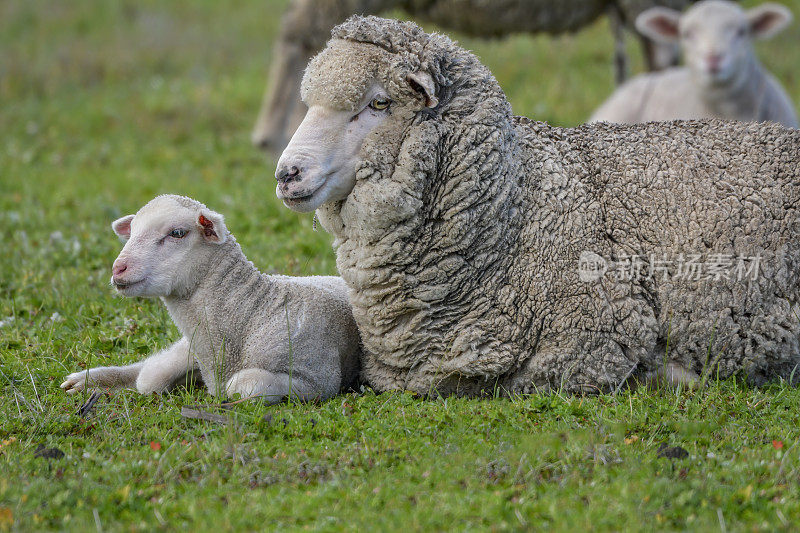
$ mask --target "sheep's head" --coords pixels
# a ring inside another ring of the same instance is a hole
[[[125,244],[113,265],[111,283],[119,293],[127,296],[164,297],[183,293],[197,281],[200,269],[204,269],[217,247],[229,238],[222,216],[190,198],[172,195],[157,196],[134,214],[120,218],[112,223],[112,229]]]
[[[640,14],[636,21],[636,26],[640,33],[659,42],[666,43],[680,42],[686,62],[696,80],[703,86],[710,87],[734,84],[745,78],[753,56],[751,38],[766,38],[775,35],[788,25],[792,18],[791,12],[784,6],[767,3],[746,11],[734,3],[724,0],[705,0],[694,5],[683,14],[669,8],[655,7]]]
[[[437,46],[432,46],[440,37],[425,35],[416,25],[369,17],[356,17],[334,30],[332,39],[326,48],[310,62],[303,79],[301,97],[310,109],[279,160],[276,173],[278,182],[276,193],[288,208],[301,212],[311,212],[323,204],[345,199],[354,187],[357,168],[363,158],[367,139],[371,136],[381,136],[390,140],[406,130],[420,112],[438,105],[437,89],[446,83],[433,59]]]

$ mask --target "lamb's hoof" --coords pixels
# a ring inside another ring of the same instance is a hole
[[[83,390],[85,387],[86,371],[82,372],[78,372],[68,375],[65,380],[60,386],[67,394],[74,394]]]

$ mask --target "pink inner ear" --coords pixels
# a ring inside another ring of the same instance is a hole
[[[198,222],[203,228],[205,236],[209,237],[212,236],[218,236],[214,230],[214,224],[212,220],[207,219],[204,215],[200,214],[198,220]]]
[[[679,33],[678,28],[674,21],[664,16],[657,16],[650,19],[646,24],[658,33],[666,37],[677,37]]]
[[[751,26],[752,31],[757,34],[771,30],[773,26],[780,24],[781,17],[776,13],[766,12],[763,13],[752,21]]]
[[[133,217],[126,217],[117,220],[113,223],[112,228],[116,234],[122,237],[129,237],[131,232],[131,225]]]

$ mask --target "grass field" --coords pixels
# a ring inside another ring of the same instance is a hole
[[[117,299],[108,286],[109,268],[120,247],[108,224],[115,218],[134,211],[157,193],[173,192],[193,196],[222,212],[247,254],[262,270],[296,274],[331,274],[336,271],[328,234],[312,230],[312,218],[287,211],[274,197],[273,162],[249,146],[249,132],[261,99],[270,49],[285,2],[145,1],[56,2],[9,0],[0,3],[0,247],[0,530],[217,530],[221,529],[422,530],[522,529],[583,530],[798,530],[800,519],[800,391],[780,384],[756,390],[736,382],[712,380],[702,392],[627,391],[596,397],[533,396],[508,400],[423,400],[407,394],[349,394],[318,405],[240,403],[226,410],[201,389],[144,398],[129,390],[102,397],[88,416],[77,415],[86,397],[69,397],[57,388],[64,375],[87,366],[130,363],[178,338],[177,332],[159,301]],[[578,34],[559,37],[520,37],[499,41],[460,40],[491,66],[518,113],[564,125],[578,124],[611,91],[611,39],[604,21]],[[800,103],[800,23],[758,49],[764,61]],[[181,406],[196,406],[227,417],[227,424],[181,418]],[[800,0],[789,5],[800,16]]]

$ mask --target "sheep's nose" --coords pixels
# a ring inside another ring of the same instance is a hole
[[[275,175],[278,182],[282,184],[285,184],[295,180],[299,179],[300,173],[300,169],[295,166],[284,166],[277,169]]]
[[[707,62],[710,70],[714,71],[719,69],[722,61],[722,55],[709,55],[707,58]]]
[[[127,270],[127,264],[125,263],[121,263],[119,264],[115,264],[112,269],[112,271],[113,277],[117,277],[119,276]]]

